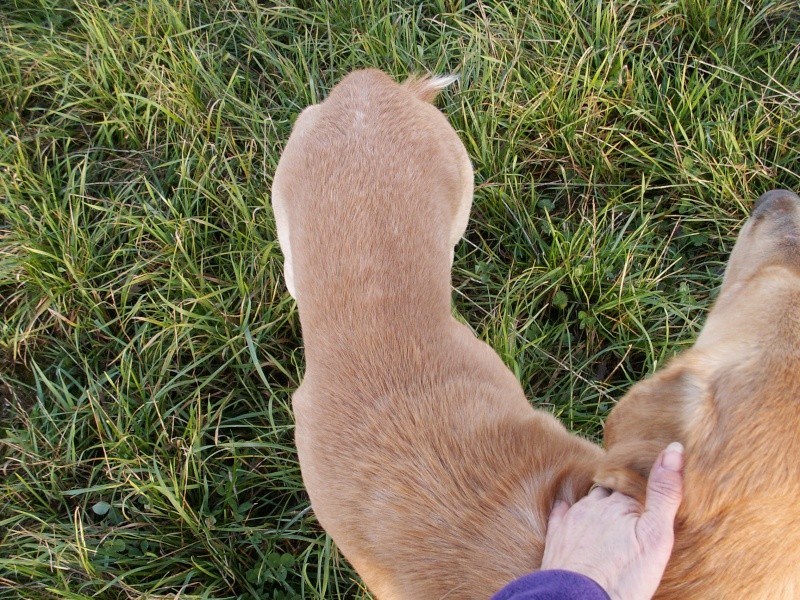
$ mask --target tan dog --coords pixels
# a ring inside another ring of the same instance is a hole
[[[586,493],[594,473],[601,484],[643,497],[646,475],[657,453],[675,439],[687,446],[686,495],[678,519],[676,549],[657,597],[675,599],[800,598],[800,438],[800,245],[800,199],[785,191],[764,195],[734,250],[721,294],[696,345],[655,376],[635,386],[609,417],[606,433],[609,454],[570,434],[550,415],[530,408],[517,382],[495,353],[450,316],[450,270],[453,247],[465,229],[472,193],[472,170],[464,148],[442,114],[429,103],[447,80],[412,80],[401,87],[379,71],[362,71],[346,77],[322,104],[309,107],[298,119],[275,176],[273,202],[289,288],[298,303],[306,351],[307,373],[293,400],[297,423],[296,438],[304,480],[319,520],[380,600],[486,599],[507,582],[539,567],[549,511],[557,498],[572,502]]]
[[[450,272],[453,247],[465,230],[472,194],[472,168],[462,143],[443,115],[429,103],[446,80],[413,80],[401,86],[379,71],[354,72],[335,87],[326,101],[305,110],[299,117],[275,175],[272,196],[289,289],[298,302],[307,366],[303,383],[293,397],[297,443],[303,479],[317,517],[378,599],[486,599],[507,582],[539,567],[549,512],[556,497],[572,502],[587,493],[602,451],[569,433],[553,416],[530,407],[517,380],[493,350],[452,318]]]
[[[686,445],[685,494],[676,522],[676,545],[656,599],[711,599],[786,600],[800,598],[800,197],[791,192],[778,190],[762,195],[739,237],[728,264],[720,295],[695,345],[652,377],[634,386],[613,410],[606,423],[605,438],[608,454],[597,478],[603,485],[643,498],[645,478],[659,450],[675,439]]]

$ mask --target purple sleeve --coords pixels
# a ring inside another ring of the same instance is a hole
[[[556,570],[546,570],[532,573],[522,577],[510,583],[493,596],[491,600],[610,600],[609,596],[602,587],[593,580],[583,575],[568,571]]]

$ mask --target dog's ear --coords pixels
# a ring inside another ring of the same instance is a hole
[[[685,366],[689,361],[683,356],[666,368],[634,386],[617,404],[606,421],[604,435],[607,452],[595,476],[595,482],[605,487],[622,492],[643,501],[650,469],[659,453],[671,442],[677,441],[687,445],[686,423],[688,419],[702,411],[702,405],[706,400],[707,390],[698,378]]]
[[[646,494],[647,482],[650,469],[657,455],[665,446],[658,442],[646,440],[632,440],[617,444],[608,452],[594,478],[595,483],[612,490],[617,491],[632,497],[644,504]]]
[[[418,98],[426,102],[433,102],[440,91],[454,82],[458,79],[458,75],[438,76],[421,76],[411,75],[402,85]]]

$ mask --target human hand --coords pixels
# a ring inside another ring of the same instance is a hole
[[[593,579],[608,593],[612,600],[649,600],[654,595],[669,560],[674,540],[673,523],[682,498],[683,478],[683,446],[675,441],[659,454],[650,473],[644,510],[638,501],[625,495],[602,488],[596,488],[570,508],[563,500],[556,503],[550,517],[541,569],[560,569],[580,573]]]

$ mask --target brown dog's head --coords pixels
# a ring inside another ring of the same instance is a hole
[[[374,246],[395,250],[384,242],[394,235],[407,237],[413,244],[415,229],[447,244],[452,264],[453,248],[466,229],[473,191],[473,172],[467,151],[445,116],[431,104],[439,92],[457,78],[453,77],[412,77],[400,85],[382,71],[368,69],[352,72],[334,87],[326,101],[307,107],[297,119],[276,171],[272,188],[272,203],[280,246],[285,258],[284,270],[287,287],[291,295],[298,299],[299,278],[304,275],[318,288],[321,282],[312,267],[331,255],[337,239],[350,242],[345,251],[348,263],[336,272],[338,276],[357,262],[360,251],[372,265],[379,261]],[[398,251],[388,258],[397,261]],[[310,265],[302,265],[303,254]]]
[[[686,493],[681,515],[719,514],[743,498],[795,496],[800,492],[800,295],[800,197],[790,191],[778,190],[764,194],[756,203],[750,219],[742,229],[729,261],[720,294],[695,345],[653,376],[633,387],[614,409],[606,422],[605,437],[608,454],[596,477],[596,482],[644,500],[648,472],[658,453],[672,441],[681,441],[686,448]]]

